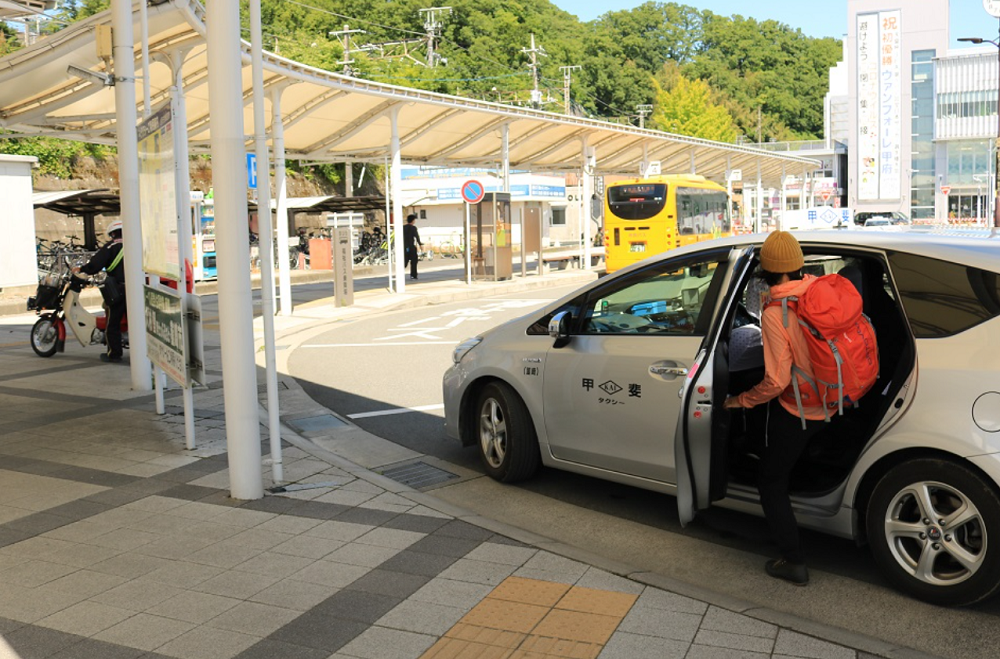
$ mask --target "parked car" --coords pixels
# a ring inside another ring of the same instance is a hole
[[[754,468],[765,406],[729,412],[722,407],[726,397],[755,385],[763,375],[759,320],[765,288],[755,272],[762,235],[721,239],[677,249],[607,276],[532,314],[504,324],[458,345],[443,380],[447,434],[478,449],[486,473],[507,484],[531,477],[543,465],[675,495],[682,523],[690,523],[698,510],[716,505],[760,515]],[[992,596],[1000,587],[1000,251],[1000,238],[969,238],[910,233],[845,231],[798,233],[810,274],[841,273],[856,285],[877,333],[881,367],[878,381],[857,407],[837,417],[810,443],[792,478],[793,503],[801,526],[868,543],[887,580],[915,597],[942,605],[968,605]]]
[[[854,214],[854,224],[868,228],[878,225],[883,226],[908,227],[912,224],[909,218],[903,213],[894,211],[878,212],[858,212]]]

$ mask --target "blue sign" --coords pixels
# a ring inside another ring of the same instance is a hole
[[[470,180],[461,185],[461,195],[464,201],[470,204],[475,204],[480,202],[484,198],[486,190],[481,182],[474,180]]]
[[[247,169],[248,187],[251,189],[257,189],[257,158],[255,153],[247,153],[246,156]]]

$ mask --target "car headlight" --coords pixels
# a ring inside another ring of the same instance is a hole
[[[455,365],[459,364],[468,352],[469,352],[482,341],[482,337],[474,337],[465,340],[454,348],[452,356],[452,360]]]

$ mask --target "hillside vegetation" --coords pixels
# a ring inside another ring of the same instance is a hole
[[[563,112],[564,67],[580,67],[570,70],[572,113],[639,125],[640,105],[646,127],[722,141],[791,140],[821,138],[828,70],[841,58],[839,40],[810,38],[782,23],[739,16],[726,17],[678,3],[648,2],[632,9],[610,12],[585,23],[546,0],[453,0],[450,13],[439,12],[434,66],[428,66],[425,20],[428,3],[422,0],[261,0],[266,47],[290,58],[339,73],[345,69],[343,32],[349,28],[349,68],[351,75],[396,85],[521,105],[532,103],[531,37],[544,53],[537,52],[537,86],[543,110]],[[53,139],[0,140],[0,152],[40,155],[43,169],[63,177],[79,157],[101,159],[111,153],[106,149],[65,145]],[[47,29],[52,30],[105,9],[109,0],[67,0]],[[310,174],[332,181],[339,180],[342,170],[329,166]],[[247,2],[241,0],[245,39],[249,39]],[[8,52],[14,45],[10,38],[1,43]]]

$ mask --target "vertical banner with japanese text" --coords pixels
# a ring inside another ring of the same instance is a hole
[[[175,280],[180,279],[178,228],[178,214],[176,198],[176,182],[172,106],[168,105],[142,122],[137,129],[139,164],[140,218],[143,243],[142,265],[144,271]]]
[[[892,200],[900,198],[902,163],[902,89],[901,10],[857,14],[857,118],[858,198],[866,200]]]

